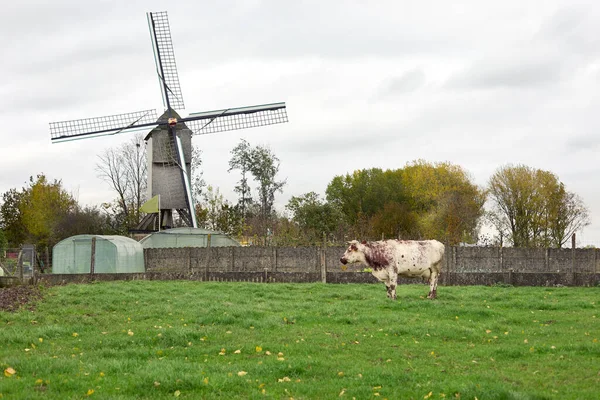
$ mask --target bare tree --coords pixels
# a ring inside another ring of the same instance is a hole
[[[146,198],[147,168],[145,146],[142,134],[137,134],[134,138],[124,144],[120,147],[107,149],[99,157],[100,161],[95,165],[100,178],[107,182],[117,195],[117,205],[122,219],[122,223],[129,226],[139,223],[140,219],[140,214],[139,209]]]

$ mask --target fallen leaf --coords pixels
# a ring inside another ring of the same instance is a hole
[[[239,376],[243,376],[247,375],[247,372],[245,371],[240,371],[236,374]]]
[[[240,354],[241,352],[241,350],[239,349],[235,351],[234,354]]]
[[[261,352],[262,351],[262,347],[258,346],[256,346],[256,352]]]
[[[73,337],[77,337],[78,335],[79,334],[75,332],[73,333],[72,334]]]
[[[4,375],[7,377],[12,377],[17,372],[11,367],[9,367],[4,370]]]
[[[87,396],[91,396],[94,392],[94,389],[89,389],[87,392]]]
[[[153,382],[155,383],[153,383],[155,387],[159,387],[160,386],[160,382],[156,381]]]
[[[177,397],[179,397],[181,393],[179,390],[178,390],[174,392],[174,396]]]
[[[288,377],[286,376],[280,379],[278,379],[278,382],[289,382],[292,380]]]
[[[422,398],[427,399],[431,397],[432,396],[432,392],[430,392]]]
[[[343,388],[339,394],[339,397],[343,396],[345,392],[345,388],[344,390]]]
[[[208,377],[206,377],[203,379],[203,383],[206,385],[207,385],[209,381]]]
[[[266,351],[265,353],[268,357],[269,356],[272,354],[270,351]]]

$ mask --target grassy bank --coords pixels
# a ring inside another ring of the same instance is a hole
[[[256,398],[439,399],[444,398],[481,399],[571,399],[596,398],[600,385],[600,337],[598,303],[600,288],[439,287],[437,301],[424,300],[428,287],[421,285],[400,286],[397,303],[386,299],[384,285],[271,284],[134,281],[46,288],[44,300],[38,303],[34,311],[0,312],[0,393],[3,398]]]

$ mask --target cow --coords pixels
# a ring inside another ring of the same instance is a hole
[[[360,263],[372,269],[372,274],[380,281],[385,283],[387,290],[387,297],[396,300],[396,289],[398,276],[428,279],[430,288],[428,299],[436,299],[437,284],[445,248],[443,244],[435,240],[423,240],[419,241],[403,240],[386,240],[371,242],[353,240],[348,242],[349,246],[340,260],[341,264]]]

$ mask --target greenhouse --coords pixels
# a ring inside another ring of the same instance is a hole
[[[194,247],[207,247],[210,240],[210,247],[242,246],[239,242],[225,234],[219,232],[198,228],[175,228],[153,233],[140,240],[141,245],[145,248],[171,248]]]
[[[130,273],[145,272],[143,250],[140,243],[130,238],[122,236],[82,235],[76,235],[63,240],[54,246],[52,256],[52,272],[56,274],[79,274],[90,273],[92,261],[92,253],[94,253],[94,273]],[[93,244],[95,237],[95,246]]]

